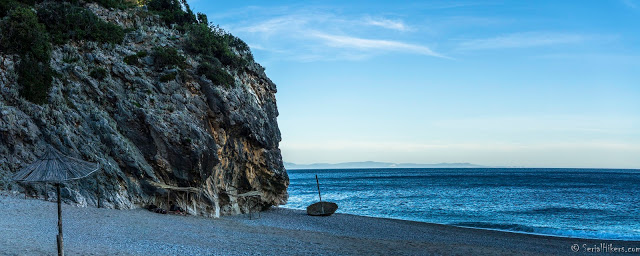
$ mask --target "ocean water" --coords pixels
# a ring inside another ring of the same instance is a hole
[[[283,207],[303,210],[318,199],[315,175],[319,177],[323,201],[336,202],[339,206],[338,212],[366,216],[391,218],[468,227],[559,236],[627,240],[640,240],[640,170],[602,169],[469,168],[465,169],[345,169],[323,170],[288,170],[290,180],[288,204]]]

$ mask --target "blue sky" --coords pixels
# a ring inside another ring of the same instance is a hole
[[[364,161],[410,162],[417,163],[465,162],[494,166],[640,168],[640,0],[582,1],[218,1],[190,1],[193,10],[208,14],[209,20],[249,43],[257,61],[265,67],[268,75],[278,86],[277,101],[280,113],[278,120],[283,139],[280,146],[285,161],[298,163]]]

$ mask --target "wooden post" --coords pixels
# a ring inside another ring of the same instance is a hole
[[[185,206],[183,210],[186,210],[188,207],[187,201],[185,199],[185,195],[183,192],[182,197],[183,201],[182,205]],[[188,196],[188,191],[186,191],[187,193]]]
[[[57,196],[58,216],[58,228],[57,243],[58,255],[60,256],[64,256],[63,247],[63,237],[62,228],[61,207],[61,200],[60,183],[56,183]]]
[[[198,189],[197,201],[198,205],[200,202],[201,204],[202,190],[202,189]],[[196,207],[195,212],[197,216],[198,214],[197,205],[195,202],[194,204],[195,209]],[[205,210],[206,212],[206,208],[205,206]]]
[[[97,203],[97,208],[101,208],[100,201],[100,195],[99,182],[97,174],[95,178],[96,182],[96,187]]]

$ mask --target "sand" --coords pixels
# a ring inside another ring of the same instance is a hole
[[[63,205],[63,216],[65,251],[67,255],[537,255],[591,255],[603,253],[584,252],[587,247],[603,250],[615,247],[638,247],[638,253],[614,253],[626,255],[640,254],[640,241],[616,241],[581,239],[543,236],[465,228],[434,224],[340,214],[335,214],[329,217],[308,217],[304,211],[279,208],[275,208],[261,213],[259,218],[250,220],[248,215],[232,216],[215,219],[193,216],[165,215],[148,212],[144,209],[124,210],[86,208]],[[57,232],[56,203],[5,194],[0,197],[0,255],[56,255],[55,236]],[[577,245],[580,252],[576,253],[571,248]]]

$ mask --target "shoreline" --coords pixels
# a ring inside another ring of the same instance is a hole
[[[249,219],[247,215],[226,216],[218,219],[195,216],[163,215],[150,212],[144,209],[121,210],[63,205],[63,219],[65,251],[68,255],[147,255],[151,254],[170,255],[245,255],[249,254],[284,255],[316,254],[325,255],[546,255],[580,254],[573,251],[571,246],[578,246],[578,251],[588,255],[592,254],[582,251],[589,249],[609,250],[608,245],[612,248],[640,248],[640,241],[625,241],[605,239],[587,239],[534,235],[421,222],[337,213],[328,217],[313,217],[306,215],[305,211],[276,207],[260,213],[259,218]],[[55,243],[56,225],[56,203],[35,199],[25,199],[14,196],[0,195],[0,249],[0,255],[54,255],[56,251]]]
[[[334,213],[336,214],[358,216],[356,217],[375,218],[385,220],[396,220],[403,221],[436,225],[440,225],[459,228],[465,229],[482,230],[502,232],[519,234],[540,236],[547,237],[552,237],[574,239],[597,240],[617,241],[624,242],[639,242],[640,239],[628,239],[608,238],[604,238],[584,237],[564,235],[560,235],[541,233],[528,232],[524,231],[510,230],[499,229],[478,227],[464,226],[457,225],[453,224],[447,224],[405,219],[389,217],[367,216],[348,213]],[[283,207],[277,207],[284,209],[304,212],[305,210],[293,208]]]
[[[451,224],[447,224],[428,222],[395,218],[384,217],[368,216],[346,213],[336,213],[332,215],[341,215],[374,219],[377,219],[383,221],[396,221],[412,223],[415,225],[439,226],[448,228],[463,229],[482,231],[487,231],[510,234],[511,234],[540,237],[541,238],[548,238],[569,239],[573,240],[596,241],[623,242],[640,243],[640,240],[624,239],[601,238],[597,238],[579,237],[558,235],[539,233],[534,233],[522,231],[507,230],[487,228],[478,227],[460,226]],[[301,214],[305,214],[305,210],[291,208],[281,207],[276,208],[287,210],[295,211]]]

